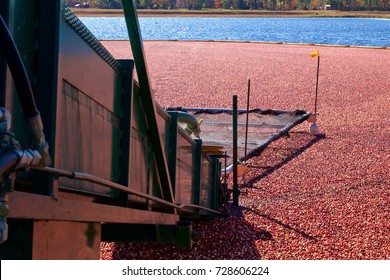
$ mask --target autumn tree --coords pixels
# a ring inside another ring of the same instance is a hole
[[[332,9],[341,10],[373,10],[390,11],[390,0],[135,0],[136,8],[157,9],[162,9],[185,8],[197,10],[204,8],[242,9],[264,9],[268,10],[285,9],[292,10],[297,8],[306,10],[311,9],[319,9],[325,5],[331,5]],[[86,8],[88,6],[98,8],[103,8],[107,9],[114,8],[118,9],[122,8],[122,0],[65,0],[65,3],[70,7],[75,7],[76,4],[81,4],[80,7]],[[88,5],[83,5],[85,2]]]
[[[93,0],[95,1],[91,1],[91,5],[98,8],[111,9],[118,9],[122,8],[122,1],[120,0]]]
[[[288,8],[291,10],[296,10],[299,6],[299,0],[290,0],[288,4]]]
[[[315,10],[319,9],[320,5],[318,0],[310,0],[309,9],[314,10]]]

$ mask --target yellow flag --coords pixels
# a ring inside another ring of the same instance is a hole
[[[310,53],[311,57],[319,57],[319,51],[317,50],[315,51],[314,51]]]

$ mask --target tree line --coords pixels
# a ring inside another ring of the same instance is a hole
[[[390,11],[390,0],[135,0],[138,9],[187,9],[192,10],[213,9],[264,10],[314,10],[323,9],[326,5],[330,5],[331,9],[346,11],[372,11],[376,10],[381,11]],[[87,7],[110,9],[118,9],[122,8],[122,4],[121,0],[90,0],[85,2],[81,2],[76,0],[65,0],[69,7],[80,7],[89,8]]]

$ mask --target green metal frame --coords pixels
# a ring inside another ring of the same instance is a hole
[[[119,183],[123,185],[128,186],[130,182],[129,181],[128,171],[130,167],[130,150],[131,132],[132,120],[131,113],[133,109],[133,97],[134,85],[133,81],[134,61],[130,60],[119,60],[119,62],[122,67],[122,71],[124,72],[123,95],[123,103],[129,106],[123,106],[122,119],[127,121],[121,121],[121,148],[120,146],[121,154],[120,162],[121,170],[119,179]],[[126,194],[122,194],[118,202],[124,206],[128,206],[128,197]]]
[[[174,198],[171,181],[169,174],[169,170],[163,145],[162,145],[159,132],[159,128],[157,124],[156,117],[157,113],[153,94],[150,87],[149,76],[145,59],[141,33],[135,4],[132,0],[122,0],[123,8],[129,37],[136,67],[141,93],[141,98],[146,115],[148,128],[149,128],[151,143],[154,154],[157,170],[162,187],[164,199],[170,202],[174,202]]]
[[[179,128],[178,121],[178,114],[174,112],[170,112],[170,115],[172,119],[170,125],[166,147],[166,148],[168,152],[168,160],[169,172],[171,180],[172,188],[173,193],[175,193],[176,183],[176,171],[177,149],[177,142],[178,126]]]
[[[37,62],[36,71],[37,75],[35,92],[37,105],[40,110],[41,117],[45,121],[44,125],[46,141],[51,149],[55,148],[56,114],[57,95],[52,93],[57,93],[58,79],[58,60],[61,16],[63,12],[63,1],[49,1],[39,0],[37,11],[38,15],[39,23],[37,38],[38,45],[37,50]],[[54,195],[55,189],[53,186],[54,179],[52,175],[48,174],[35,174],[33,177],[33,184],[34,192],[49,195]],[[53,162],[55,153],[52,150],[51,155]],[[40,15],[45,15],[44,17]]]
[[[194,199],[193,203],[199,205],[200,205],[200,197],[201,179],[201,175],[202,155],[202,140],[200,139],[195,139],[196,147],[193,157],[194,170],[194,174],[198,174],[198,176],[194,176],[193,185],[193,195]]]

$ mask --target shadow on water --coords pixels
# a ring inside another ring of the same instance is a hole
[[[279,220],[261,212],[255,209],[247,208],[242,206],[232,207],[229,202],[228,207],[229,216],[207,221],[193,221],[193,230],[196,232],[204,232],[204,237],[193,240],[193,246],[191,250],[179,250],[175,244],[147,243],[121,242],[113,242],[111,259],[142,260],[176,260],[180,259],[187,260],[251,260],[249,259],[258,260],[262,258],[257,247],[263,242],[273,242],[274,237],[270,232],[258,225],[255,227],[246,220],[245,214],[250,213],[256,217],[264,219],[281,226],[286,229],[297,233],[303,237],[316,242],[316,238]],[[259,175],[249,180],[246,185],[250,186],[274,172],[288,163],[321,140],[326,138],[324,134],[310,139],[307,144],[301,147],[288,148],[288,153],[271,165],[267,166],[265,170]],[[300,137],[295,137],[298,138],[291,142],[291,146],[299,145],[301,141]],[[307,138],[309,134],[301,132],[295,132],[294,134]],[[259,168],[257,165],[251,167]]]
[[[258,225],[255,227],[246,221],[244,213],[250,213],[254,216],[269,221],[286,229],[294,232],[311,241],[318,242],[317,238],[282,221],[272,217],[257,210],[240,206],[236,207],[230,206],[229,211],[230,215],[225,218],[220,218],[210,221],[199,221],[193,223],[193,229],[197,232],[204,232],[204,237],[198,239],[194,239],[192,250],[181,250],[172,244],[143,243],[121,242],[117,242],[113,243],[112,259],[117,260],[258,260],[262,259],[258,248],[262,246],[262,242],[274,242],[274,237],[272,233]]]
[[[193,240],[193,246],[191,250],[180,250],[173,244],[142,243],[122,242],[117,242],[113,243],[112,259],[143,260],[175,260],[179,259],[188,260],[255,260],[262,259],[256,246],[256,242],[267,242],[273,239],[272,234],[264,229],[255,228],[246,221],[243,212],[244,208],[229,206],[229,215],[226,217],[218,218],[208,221],[193,221],[193,230],[196,232],[203,232],[204,236]]]
[[[260,174],[259,175],[252,178],[246,182],[245,186],[247,187],[251,186],[255,183],[266,177],[284,166],[310,148],[315,144],[322,140],[326,138],[326,134],[321,134],[313,138],[305,145],[301,147],[294,149],[286,156],[280,161],[272,165],[270,165],[266,166],[264,171]],[[259,166],[253,165],[247,165],[248,168],[259,168]],[[307,133],[303,132],[296,132],[293,134],[303,134],[307,135]]]
[[[257,210],[249,208],[245,208],[247,212],[248,211],[249,211],[256,215],[256,216],[264,218],[272,222],[281,226],[286,229],[293,231],[299,234],[303,237],[313,241],[318,241],[317,238],[314,237],[308,234],[301,230],[295,228],[277,219],[271,217],[271,216],[264,214]]]

